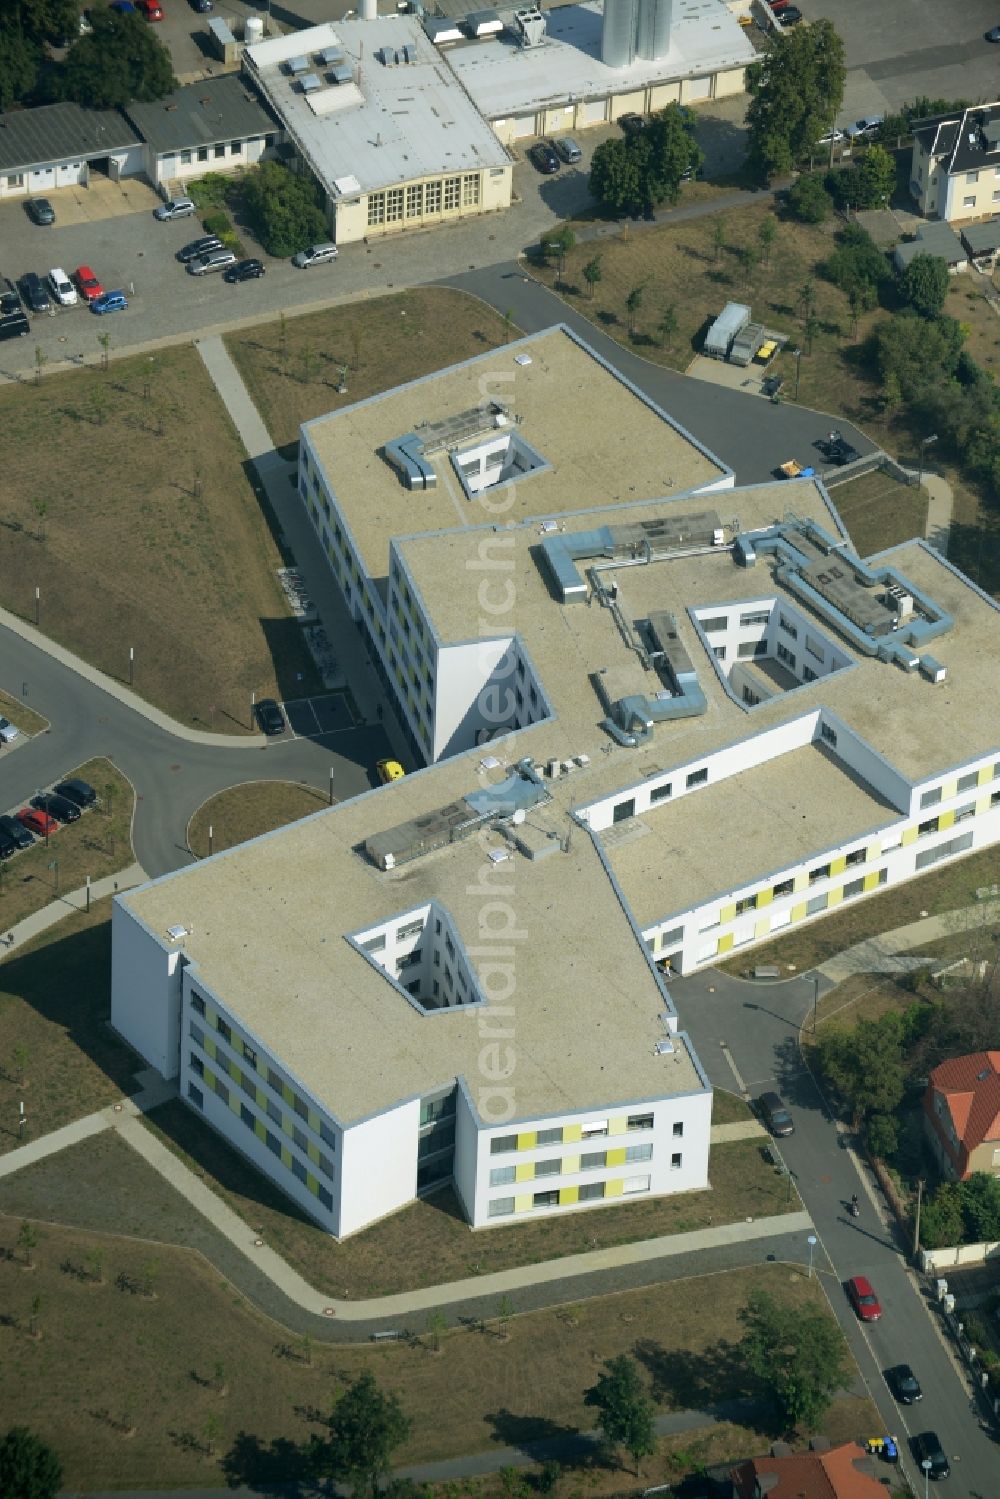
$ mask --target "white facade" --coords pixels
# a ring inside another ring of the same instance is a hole
[[[277,157],[276,149],[280,134],[276,128],[264,134],[217,142],[209,145],[181,147],[158,154],[147,144],[145,172],[157,187],[183,182],[212,173],[237,171]]]

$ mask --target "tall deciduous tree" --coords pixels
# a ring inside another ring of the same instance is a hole
[[[646,146],[643,202],[655,204],[664,202],[675,203],[679,197],[681,184],[687,175],[695,173],[704,161],[703,153],[694,138],[690,114],[673,102],[655,115],[639,138]]]
[[[380,1479],[388,1472],[392,1453],[408,1436],[412,1423],[394,1394],[387,1394],[379,1389],[372,1374],[366,1370],[354,1380],[339,1397],[327,1422],[331,1438],[326,1446],[325,1465],[331,1477],[348,1479],[357,1497],[377,1494]]]
[[[886,204],[893,192],[896,180],[895,160],[884,147],[876,144],[871,146],[862,156],[853,171],[853,189],[850,196],[851,205],[860,208],[878,207]]]
[[[943,257],[920,253],[914,257],[899,276],[898,285],[900,295],[907,304],[924,317],[934,317],[942,312],[949,285],[948,265]]]
[[[746,115],[749,136],[747,161],[752,171],[763,180],[791,171],[797,163],[810,157],[821,134],[831,127],[842,103],[846,74],[843,42],[830,21],[824,19],[787,31],[777,38],[772,49],[746,72],[751,99]]]
[[[14,28],[7,18],[0,22],[0,110],[5,111],[14,103],[25,99],[31,92],[37,80],[42,54],[37,44]]]
[[[159,99],[177,87],[169,54],[148,25],[137,13],[122,14],[114,10],[94,8],[91,19],[92,32],[76,39],[70,48],[58,80],[59,92],[64,99],[95,108],[114,108],[136,101],[148,102]]]
[[[638,145],[633,145],[631,138],[610,138],[597,146],[593,154],[588,186],[592,195],[603,207],[615,214],[632,211],[643,201],[643,166],[642,153]]]
[[[767,1388],[787,1430],[814,1426],[826,1410],[836,1390],[850,1387],[843,1339],[835,1322],[826,1314],[778,1304],[770,1295],[762,1292],[753,1294],[739,1316],[746,1330],[740,1346],[745,1365]]]
[[[607,1361],[595,1384],[586,1392],[585,1403],[600,1410],[603,1435],[607,1445],[623,1447],[633,1459],[638,1477],[642,1458],[651,1454],[655,1449],[652,1407],[634,1360],[623,1353]]]
[[[7,1499],[54,1499],[60,1488],[62,1477],[61,1464],[55,1452],[24,1426],[16,1426],[9,1429],[0,1442],[0,1493]]]
[[[906,1075],[903,1056],[904,1022],[900,1014],[889,1012],[875,1019],[862,1018],[854,1028],[831,1028],[822,1035],[817,1049],[822,1072],[850,1108],[856,1126],[870,1113],[893,1113],[903,1095]]]

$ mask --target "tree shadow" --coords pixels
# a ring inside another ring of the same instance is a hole
[[[722,1402],[747,1399],[760,1400],[763,1393],[760,1385],[745,1368],[737,1345],[720,1340],[697,1353],[681,1349],[667,1349],[654,1340],[640,1340],[635,1347],[635,1357],[650,1376],[652,1398],[656,1404],[679,1410],[704,1409]]]
[[[598,1449],[597,1439],[575,1428],[538,1415],[517,1413],[502,1408],[486,1415],[486,1421],[491,1425],[494,1440],[500,1445],[517,1449],[542,1460],[549,1457],[563,1459],[589,1453],[594,1455]]]
[[[240,1431],[229,1449],[221,1459],[220,1468],[228,1486],[232,1488],[247,1485],[259,1490],[276,1489],[287,1499],[303,1499],[318,1492],[317,1485],[319,1477],[316,1444],[312,1438],[300,1445],[283,1436],[265,1442],[252,1433]]]

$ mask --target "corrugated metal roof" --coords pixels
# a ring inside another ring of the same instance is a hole
[[[239,74],[229,74],[181,87],[155,103],[131,103],[125,112],[141,135],[157,154],[272,132],[278,128],[276,121],[264,107],[250,85]]]
[[[85,109],[75,103],[59,103],[0,115],[0,172],[104,155],[136,144],[139,139],[131,126],[117,110],[99,111]]]

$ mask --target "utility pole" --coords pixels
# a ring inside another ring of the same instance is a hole
[[[924,1184],[923,1179],[918,1179],[917,1184],[917,1202],[915,1220],[913,1248],[913,1253],[915,1258],[919,1251],[920,1224],[922,1201],[922,1195]]]

